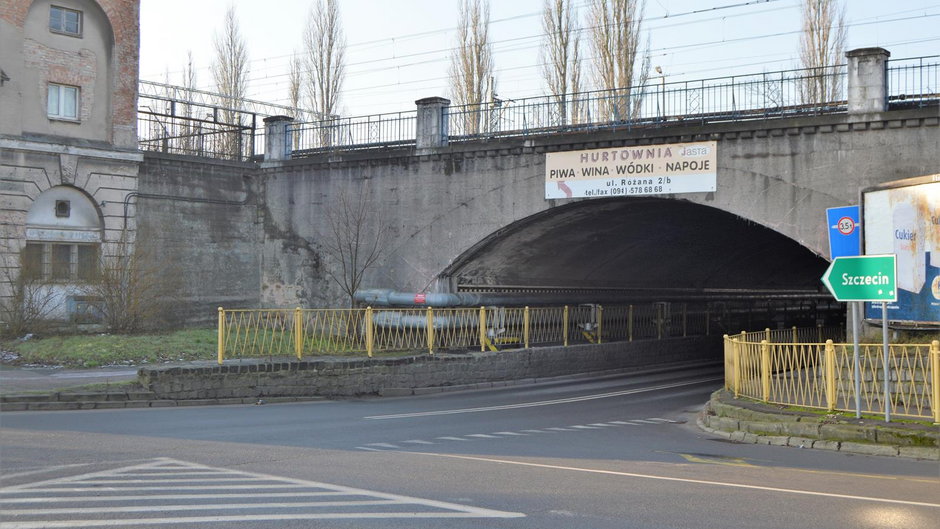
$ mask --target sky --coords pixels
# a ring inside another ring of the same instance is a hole
[[[414,110],[414,100],[435,96],[449,97],[447,73],[458,19],[459,0],[338,0],[347,46],[345,80],[340,103],[342,116],[356,116]],[[309,11],[316,0],[141,0],[141,80],[181,85],[188,52],[192,53],[199,88],[214,91],[210,68],[213,61],[213,38],[222,31],[225,10],[234,5],[250,59],[248,98],[287,105],[288,67],[291,56],[302,51],[301,36]],[[801,0],[646,0],[643,27],[653,67],[659,66],[667,83],[798,68]],[[940,0],[842,0],[846,12],[847,48],[880,47],[890,50],[892,59],[939,55],[940,47]],[[496,90],[502,100],[545,95],[545,85],[541,72],[541,14],[544,0],[490,0],[490,37],[494,58]],[[589,0],[574,0],[584,28]],[[590,58],[586,33],[582,38],[582,56]]]

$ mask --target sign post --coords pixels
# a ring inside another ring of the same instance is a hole
[[[847,206],[836,208],[829,208],[826,211],[829,237],[830,259],[846,256],[856,256],[860,254],[861,229],[859,206]]]
[[[861,252],[861,235],[860,208],[856,205],[833,208],[827,208],[826,213],[827,227],[829,238],[830,260],[845,256],[858,256]],[[850,301],[852,316],[854,385],[856,418],[861,418],[860,375],[859,341],[860,327],[859,313],[863,309],[859,306],[863,302]]]
[[[824,284],[838,301],[852,302],[867,301],[882,301],[884,392],[885,421],[890,423],[890,370],[888,354],[887,303],[897,301],[897,268],[895,255],[873,255],[871,256],[837,257],[832,262],[822,278]],[[858,368],[856,363],[856,416],[860,417],[860,408],[858,384],[859,378]],[[854,354],[858,356],[858,344]]]

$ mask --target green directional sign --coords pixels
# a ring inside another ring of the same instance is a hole
[[[885,301],[892,302],[897,301],[896,272],[896,255],[871,255],[863,256],[839,257],[833,260],[822,278],[824,284],[838,301]]]

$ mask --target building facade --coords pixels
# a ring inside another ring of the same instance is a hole
[[[134,207],[129,202],[137,191],[138,171],[143,158],[137,148],[136,117],[139,44],[139,0],[0,0],[0,199],[0,302],[7,312],[25,304],[41,304],[42,317],[63,320],[80,318],[89,301],[88,286],[97,274],[101,259],[135,237]],[[24,298],[24,284],[39,285]]]

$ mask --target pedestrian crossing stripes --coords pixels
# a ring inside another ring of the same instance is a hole
[[[489,439],[500,439],[540,434],[566,432],[576,432],[588,430],[598,430],[624,426],[634,426],[676,424],[683,422],[669,419],[657,418],[645,418],[647,419],[615,420],[600,423],[591,423],[583,425],[571,425],[564,427],[547,427],[540,429],[527,429],[515,431],[503,431],[488,433],[475,433],[458,436],[446,436],[436,437],[432,440],[419,440],[415,439],[402,441],[395,443],[371,443],[361,446],[357,446],[356,449],[367,451],[377,451],[400,450],[404,449],[403,445],[432,445],[450,441],[465,442]]]
[[[154,526],[159,525],[195,526],[210,523],[238,527],[251,527],[252,523],[328,519],[479,518],[509,518],[525,516],[520,513],[507,512],[289,478],[213,467],[166,458],[159,458],[146,463],[109,470],[0,488],[0,517],[3,529],[35,529]]]

